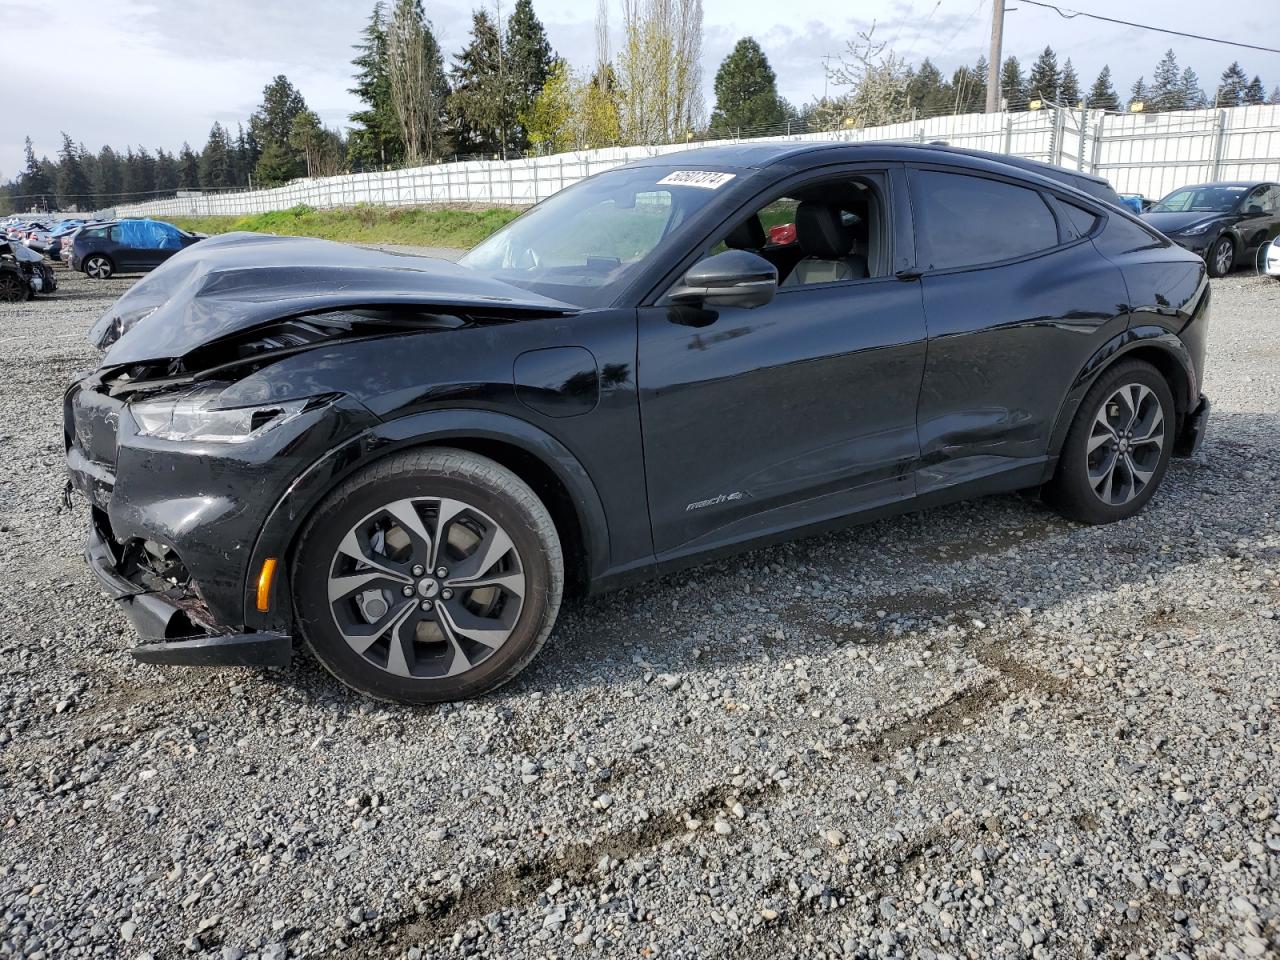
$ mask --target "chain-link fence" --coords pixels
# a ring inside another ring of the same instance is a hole
[[[1118,114],[1060,106],[1018,113],[949,115],[879,127],[754,138],[745,142],[836,140],[841,141],[945,142],[952,145],[1046,161],[1105,176],[1118,191],[1158,197],[1184,184],[1223,179],[1280,179],[1280,105],[1154,114]],[[301,180],[273,189],[192,195],[116,207],[117,216],[178,216],[239,215],[288,209],[300,205],[326,209],[364,204],[393,207],[443,204],[530,205],[583,178],[633,160],[707,145],[700,141],[656,146],[617,147],[513,160],[476,160],[397,170]]]

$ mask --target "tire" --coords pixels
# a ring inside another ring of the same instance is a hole
[[[1122,361],[1104,373],[1083,398],[1065,440],[1054,478],[1045,486],[1044,499],[1065,517],[1087,524],[1110,523],[1136,515],[1151,498],[1163,480],[1175,442],[1176,414],[1170,385],[1154,367],[1140,360]],[[1138,410],[1133,414],[1135,399]]]
[[[1235,255],[1235,244],[1231,237],[1224,235],[1215,240],[1206,253],[1206,265],[1209,276],[1215,278],[1225,276],[1234,267]]]
[[[112,262],[108,257],[97,254],[93,254],[86,258],[83,264],[83,271],[89,278],[107,280],[112,276],[114,269]]]
[[[390,456],[365,468],[332,491],[310,517],[300,538],[290,572],[296,628],[313,654],[337,679],[360,693],[381,700],[415,704],[466,699],[490,692],[514,678],[539,652],[553,628],[563,593],[564,575],[561,547],[553,521],[537,495],[515,474],[488,458],[453,448],[425,448]]]
[[[13,303],[25,302],[30,295],[30,288],[27,282],[12,272],[6,271],[0,274],[0,302]]]

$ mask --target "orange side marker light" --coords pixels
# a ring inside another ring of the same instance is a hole
[[[277,566],[277,557],[268,557],[263,563],[257,585],[256,606],[259,612],[268,612],[270,608],[270,594],[273,577]]]

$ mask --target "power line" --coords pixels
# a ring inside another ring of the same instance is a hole
[[[1115,24],[1187,38],[1222,44],[1236,47],[1280,54],[1280,49],[1211,37],[1138,23],[1075,10],[1059,8],[1053,4],[1036,0],[1019,0],[1032,5],[1053,10],[1065,19],[1073,19],[1077,17],[1083,17]]]

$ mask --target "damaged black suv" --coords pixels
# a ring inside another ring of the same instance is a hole
[[[1036,487],[1063,514],[1091,524],[1128,518],[1152,498],[1174,454],[1190,454],[1202,438],[1209,408],[1200,391],[1210,294],[1204,264],[1112,204],[1106,183],[1066,171],[935,146],[788,143],[717,148],[654,158],[599,174],[544,201],[455,264],[309,240],[237,234],[202,241],[139,282],[100,319],[90,335],[106,356],[65,394],[65,435],[71,486],[90,502],[89,564],[142,634],[135,656],[159,664],[280,664],[299,638],[339,679],[374,697],[415,702],[462,698],[489,690],[518,674],[549,636],[565,591],[597,591],[763,542],[977,495]]]

